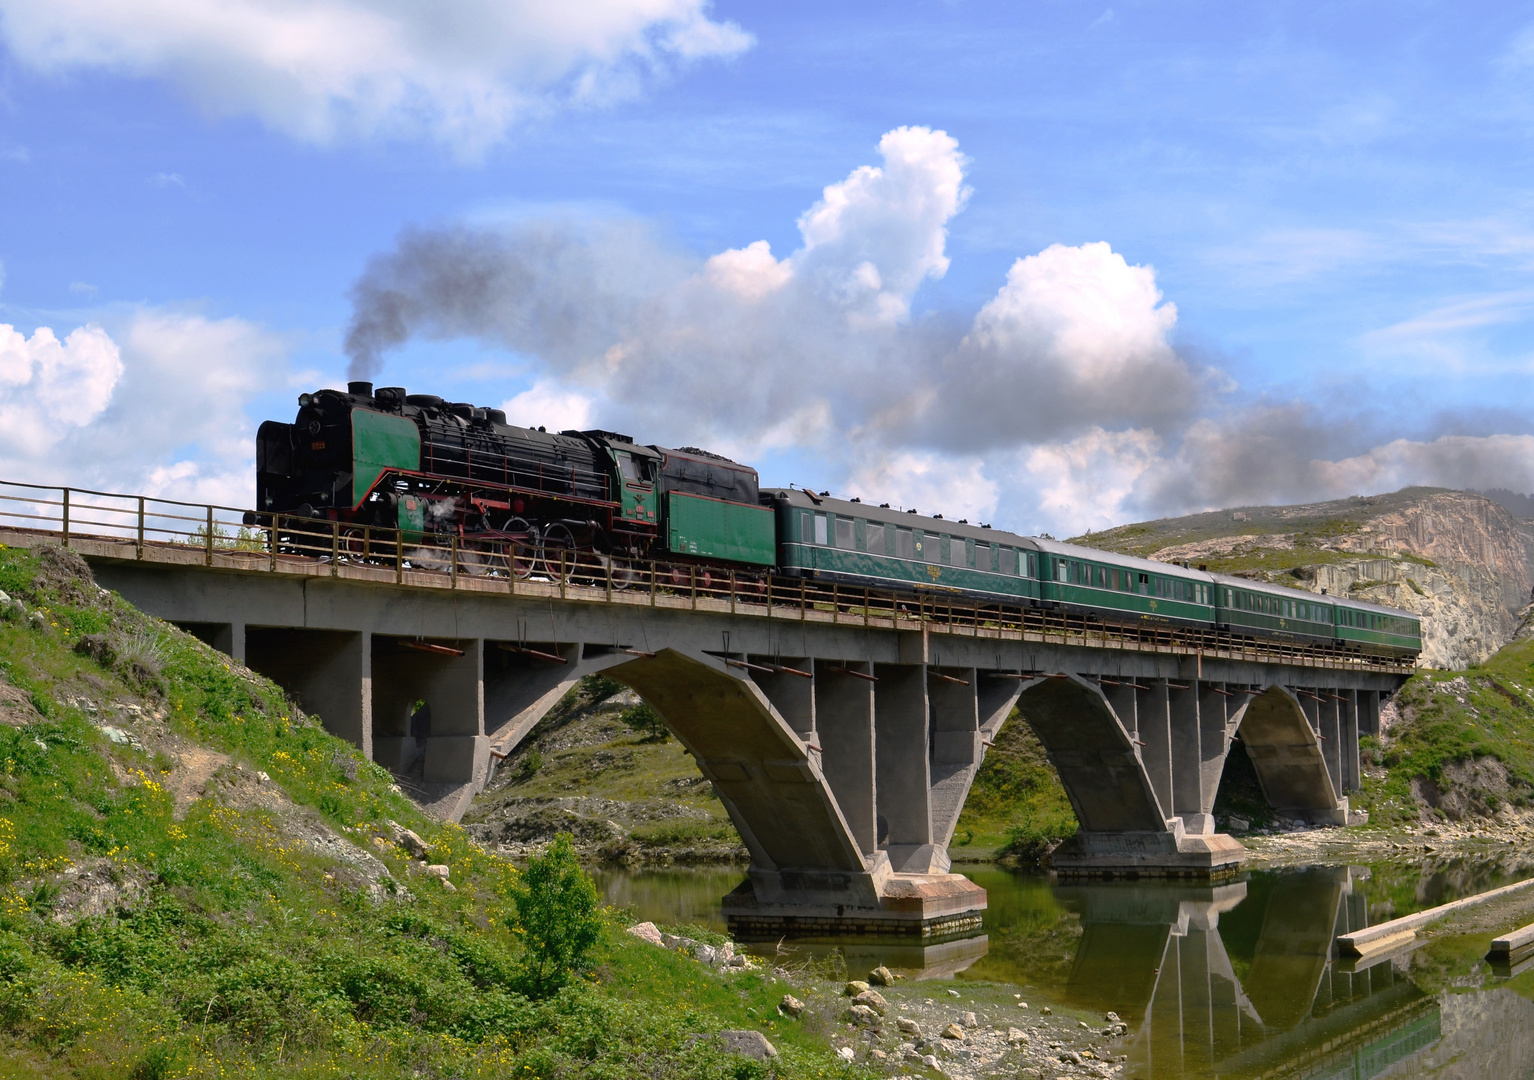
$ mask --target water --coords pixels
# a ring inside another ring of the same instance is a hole
[[[1014,984],[1028,1001],[1102,1015],[1112,1009],[1132,1027],[1122,1078],[1289,1077],[1331,1080],[1428,1076],[1488,1080],[1534,1076],[1534,962],[1498,974],[1481,961],[1492,934],[1445,937],[1362,966],[1335,955],[1335,936],[1534,875],[1534,861],[1524,865],[1513,862],[1462,860],[1423,869],[1403,863],[1254,872],[1226,884],[1058,883],[1043,874],[1012,872],[985,865],[955,867],[988,890],[984,933],[932,946],[758,946],[759,953],[789,952],[789,959],[832,956],[855,976],[881,962],[913,979],[978,980]],[[744,878],[740,870],[603,871],[597,877],[610,902],[631,908],[638,918],[724,929],[717,902]]]

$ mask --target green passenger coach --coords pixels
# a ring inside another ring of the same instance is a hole
[[[1207,623],[1213,621],[1215,601],[1208,575],[1169,563],[1163,563],[1044,540],[1036,540],[1041,556],[1041,598],[1064,605],[1126,613],[1142,619]]]
[[[1039,599],[1038,553],[1035,541],[959,522],[930,518],[792,489],[763,489],[763,498],[772,500],[778,514],[779,566],[785,573],[810,575],[821,579],[942,593],[962,593],[1014,601]]]

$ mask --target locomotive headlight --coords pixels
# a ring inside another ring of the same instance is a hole
[[[307,407],[313,403],[314,399],[313,395],[308,393],[304,393],[300,395],[299,394],[298,403],[301,407]]]

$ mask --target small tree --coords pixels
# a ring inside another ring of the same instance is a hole
[[[533,997],[549,996],[566,984],[572,975],[585,967],[587,955],[600,938],[603,924],[598,913],[599,900],[595,885],[578,865],[571,834],[561,832],[543,853],[533,856],[510,892],[517,911],[507,922],[523,943],[522,973],[526,990]]]
[[[670,733],[665,723],[656,711],[646,703],[641,702],[624,709],[619,718],[632,730],[645,737],[645,741],[658,742],[665,742]]]

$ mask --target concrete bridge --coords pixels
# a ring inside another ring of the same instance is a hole
[[[742,938],[852,932],[930,937],[977,929],[985,892],[949,870],[948,844],[984,751],[1017,707],[1040,737],[1067,790],[1082,830],[1053,860],[1063,875],[1217,877],[1238,867],[1242,846],[1214,830],[1212,806],[1232,738],[1242,739],[1268,798],[1285,816],[1344,825],[1359,777],[1358,736],[1377,729],[1380,702],[1408,673],[1398,667],[1169,627],[1109,627],[1056,611],[913,599],[778,578],[747,585],[684,567],[650,565],[624,575],[548,573],[542,579],[472,573],[450,552],[428,573],[395,548],[394,559],[348,558],[338,531],[329,558],[286,556],[269,545],[225,542],[211,506],[180,515],[199,526],[160,543],[146,539],[144,499],[138,500],[138,526],[79,535],[79,497],[74,526],[0,529],[0,543],[64,542],[90,560],[99,581],[149,613],[174,622],[283,686],[332,731],[402,777],[418,768],[417,796],[434,814],[456,820],[485,781],[492,753],[508,753],[581,676],[601,672],[633,687],[658,711],[713,785],[752,855],[748,886],[726,898],[726,915]],[[429,704],[429,728],[413,706]]]

